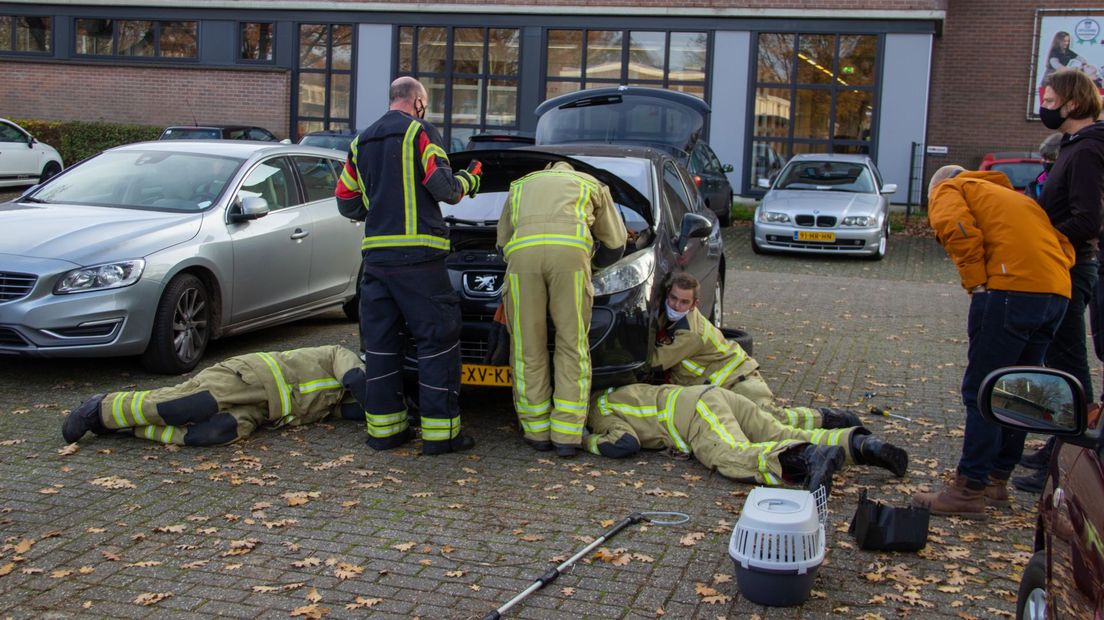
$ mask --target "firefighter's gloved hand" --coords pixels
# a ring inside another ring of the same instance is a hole
[[[484,358],[484,363],[497,366],[504,366],[509,364],[510,348],[510,338],[507,329],[502,323],[494,322],[490,330],[487,351]]]
[[[464,177],[468,185],[468,190],[466,194],[469,198],[473,198],[478,192],[480,188],[482,171],[482,163],[478,160],[473,159],[469,164],[466,170],[461,171],[458,175]]]

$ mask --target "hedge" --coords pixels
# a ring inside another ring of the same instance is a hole
[[[75,121],[50,121],[27,119],[12,119],[41,142],[51,146],[58,150],[66,166],[74,164],[105,149],[128,143],[157,139],[164,128],[155,126]]]

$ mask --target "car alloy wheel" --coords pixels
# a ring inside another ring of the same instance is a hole
[[[712,323],[719,329],[723,326],[723,281],[719,273],[715,281],[714,292],[714,296],[712,305],[710,318]],[[720,269],[723,271],[723,264]]]
[[[55,162],[47,163],[42,172],[39,179],[39,183],[43,183],[51,178],[61,172],[61,165]]]
[[[1046,582],[1046,550],[1040,550],[1034,554],[1025,569],[1019,586],[1017,600],[1017,620],[1043,620],[1047,619]]]
[[[203,355],[209,340],[209,326],[211,318],[210,296],[203,282],[195,276],[185,273],[177,276],[170,281],[163,294],[156,311],[150,341],[142,358],[142,364],[152,371],[167,374],[178,374],[189,371],[194,368]]]

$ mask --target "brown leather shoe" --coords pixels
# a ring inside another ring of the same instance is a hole
[[[987,505],[997,507],[1005,507],[1009,506],[1011,502],[1008,490],[1008,479],[995,479],[990,477],[987,485],[984,490],[983,496]]]
[[[966,478],[957,473],[952,483],[945,485],[943,489],[936,493],[918,493],[913,496],[912,505],[927,508],[935,515],[946,516],[958,516],[963,518],[981,520],[987,519],[986,508],[985,489],[972,489],[968,487]]]

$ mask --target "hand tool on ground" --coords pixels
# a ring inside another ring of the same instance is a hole
[[[871,404],[869,407],[868,412],[872,414],[904,420],[910,422],[914,421],[911,418],[897,414],[891,412],[891,408],[887,406],[883,408]],[[863,393],[863,398],[860,402],[860,406],[866,403],[879,394],[875,391],[871,391]]]
[[[634,512],[615,524],[598,538],[573,556],[554,568],[550,569],[523,591],[501,606],[485,615],[482,620],[499,620],[504,613],[538,590],[551,583],[567,569],[598,546],[611,539],[622,530],[630,525],[642,522],[646,522],[656,525],[679,525],[689,521],[689,516],[683,513],[675,512]],[[674,517],[674,520],[661,520],[653,517]]]

